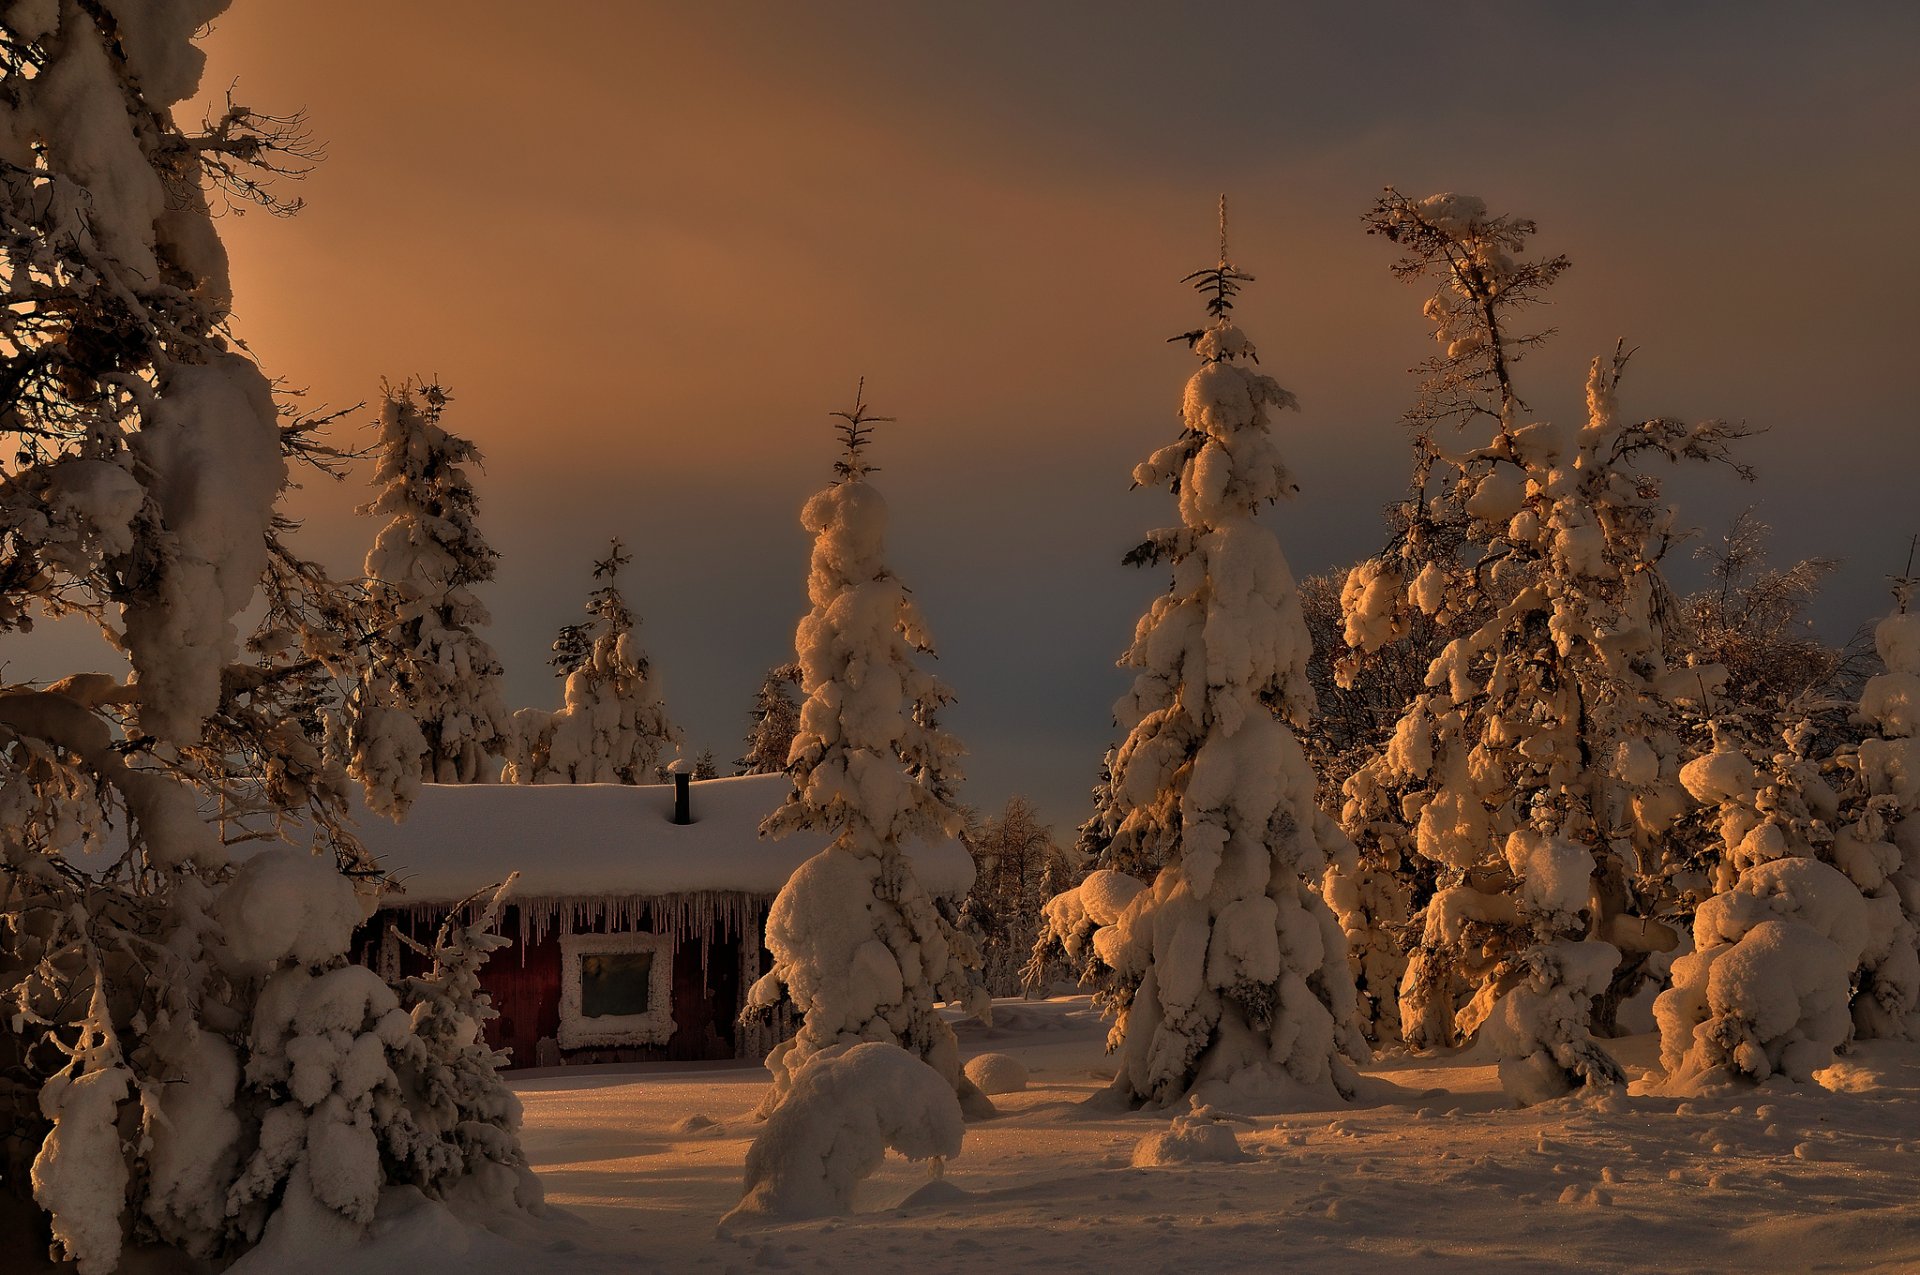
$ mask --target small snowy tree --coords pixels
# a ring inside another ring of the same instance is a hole
[[[773,1111],[746,1155],[744,1198],[721,1221],[718,1232],[724,1237],[743,1226],[851,1213],[855,1187],[877,1169],[890,1149],[931,1164],[935,1171],[960,1152],[966,1131],[962,1107],[944,1076],[908,1051],[887,1042],[864,1042],[840,1047],[815,1055],[798,1074],[787,1101]]]
[[[0,632],[26,629],[41,615],[84,617],[126,654],[132,677],[80,672],[45,686],[0,685],[0,1018],[0,1142],[31,1159],[30,1184],[59,1256],[87,1275],[114,1271],[130,1237],[220,1262],[248,1246],[275,1215],[316,1213],[355,1236],[406,1154],[427,1157],[442,1136],[514,1143],[496,1078],[465,1086],[446,1110],[465,1135],[418,1119],[411,1091],[387,1084],[395,1055],[439,1059],[390,988],[344,959],[377,873],[343,830],[345,783],[314,742],[320,686],[349,673],[359,631],[340,588],[286,547],[277,508],[290,456],[329,461],[310,420],[282,421],[267,378],[225,335],[232,297],[209,197],[286,209],[263,183],[303,152],[298,124],[231,106],[202,132],[184,132],[172,113],[195,93],[204,63],[193,37],[226,7],[220,0],[46,0],[0,13],[0,314],[0,426],[15,443],[0,477]],[[473,1179],[461,1157],[413,1178],[438,1195]],[[239,863],[231,845],[296,833],[319,850],[268,848]],[[238,621],[250,610],[262,619],[243,656]],[[281,1046],[289,1029],[310,1042],[290,1056]]]
[[[768,671],[755,698],[746,753],[737,761],[743,775],[784,773],[793,739],[798,729],[799,708],[788,688],[800,685],[800,665],[792,662],[776,666]]]
[[[1405,639],[1418,612],[1450,635],[1384,748],[1345,783],[1345,821],[1363,842],[1397,818],[1434,875],[1400,996],[1400,1031],[1413,1047],[1444,1045],[1488,1028],[1501,1057],[1503,1081],[1523,1101],[1624,1078],[1589,1030],[1596,997],[1606,1011],[1639,983],[1650,949],[1670,947],[1675,934],[1657,919],[1668,899],[1667,832],[1689,803],[1681,784],[1683,705],[1703,703],[1725,671],[1692,664],[1677,637],[1677,606],[1659,571],[1674,521],[1642,459],[1729,461],[1728,445],[1744,432],[1721,422],[1622,419],[1615,402],[1626,353],[1594,359],[1587,384],[1587,422],[1577,430],[1529,421],[1512,373],[1522,353],[1548,334],[1517,334],[1512,319],[1566,268],[1566,258],[1521,260],[1533,223],[1489,214],[1481,200],[1448,194],[1415,201],[1389,190],[1370,213],[1369,228],[1405,250],[1396,274],[1438,279],[1425,311],[1446,351],[1431,362],[1414,411],[1416,466],[1411,496],[1395,512],[1396,537],[1386,553],[1353,569],[1343,590],[1350,679],[1365,655]]]
[[[1667,1088],[1680,1093],[1728,1079],[1764,1080],[1777,1072],[1804,1081],[1853,1035],[1849,1003],[1857,972],[1870,945],[1884,948],[1894,926],[1872,927],[1873,913],[1856,883],[1834,865],[1834,827],[1841,801],[1807,748],[1817,732],[1803,719],[1788,728],[1772,745],[1747,739],[1732,723],[1715,723],[1713,750],[1686,763],[1680,778],[1694,798],[1712,811],[1722,850],[1712,865],[1714,894],[1699,904],[1693,920],[1694,950],[1673,962],[1672,985],[1654,1002]],[[1900,921],[1896,900],[1889,921]]]
[[[775,1081],[764,1110],[782,1102],[810,1057],[860,1040],[894,1042],[923,1059],[966,1099],[976,1093],[960,1071],[956,1037],[935,1007],[942,1000],[983,1012],[987,998],[973,977],[980,953],[920,883],[903,848],[912,841],[958,835],[964,820],[951,791],[962,747],[936,720],[952,693],[913,659],[933,647],[919,610],[883,558],[888,505],[870,482],[865,450],[874,424],[889,419],[870,415],[859,392],[851,411],[834,414],[846,451],[835,467],[840,479],[807,501],[800,521],[815,536],[808,587],[811,609],[796,629],[796,649],[805,697],[788,767],[795,789],[761,827],[762,837],[821,827],[833,833],[833,844],[798,868],[771,906],[765,938],[774,964],[749,992],[749,1012],[765,1012],[789,995],[803,1018],[797,1036],[777,1047],[767,1061]]]
[[[1712,894],[1697,906],[1693,951],[1673,962],[1673,985],[1655,1002],[1668,1088],[1678,1093],[1737,1079],[1756,1083],[1778,1073],[1804,1082],[1853,1037],[1910,1037],[1920,1025],[1920,952],[1916,946],[1910,815],[1920,802],[1914,741],[1920,724],[1920,627],[1906,609],[1911,581],[1897,582],[1898,609],[1875,628],[1875,643],[1886,670],[1865,683],[1850,723],[1820,720],[1847,705],[1800,696],[1783,711],[1769,703],[1748,704],[1713,724],[1714,750],[1688,763],[1680,775],[1691,793],[1713,812],[1718,844],[1707,864]],[[1831,758],[1818,755],[1823,742],[1849,730],[1865,727],[1866,738],[1845,739]]]
[[[476,631],[488,624],[488,614],[472,590],[493,577],[497,555],[481,536],[476,523],[477,499],[464,467],[481,459],[473,444],[446,431],[441,420],[449,396],[438,384],[406,384],[384,392],[375,482],[382,490],[363,512],[387,518],[364,564],[369,587],[393,610],[394,623],[376,637],[356,698],[350,771],[367,786],[370,807],[384,813],[402,813],[420,782],[477,783],[496,777],[511,726],[501,695],[502,666],[494,651]]]
[[[1112,1045],[1120,1057],[1113,1090],[1130,1101],[1166,1106],[1201,1083],[1223,1083],[1255,1102],[1276,1088],[1352,1095],[1354,1059],[1365,1057],[1342,932],[1316,890],[1334,831],[1315,806],[1315,778],[1292,729],[1310,718],[1314,700],[1304,672],[1310,650],[1297,590],[1275,536],[1255,520],[1260,508],[1296,491],[1274,439],[1271,413],[1297,406],[1293,395],[1253,368],[1254,347],[1231,319],[1232,299],[1247,278],[1227,260],[1223,200],[1220,262],[1188,277],[1207,298],[1208,326],[1185,335],[1202,364],[1185,386],[1182,434],[1133,470],[1136,486],[1167,486],[1177,495],[1181,526],[1156,532],[1127,559],[1136,563],[1172,563],[1173,585],[1142,617],[1123,663],[1136,677],[1114,713],[1126,736],[1111,762],[1114,828],[1108,856],[1164,865],[1095,944],[1114,977]]]
[[[682,735],[667,717],[648,659],[639,646],[633,615],[618,587],[618,572],[632,560],[616,538],[607,557],[594,563],[593,578],[603,582],[588,595],[588,622],[565,626],[553,645],[552,663],[565,680],[565,706],[553,712],[526,708],[515,714],[515,751],[502,777],[509,783],[649,783],[664,753],[679,746]]]

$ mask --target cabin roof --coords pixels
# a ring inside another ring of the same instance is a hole
[[[798,831],[780,840],[761,839],[757,827],[792,791],[788,776],[773,774],[700,781],[691,785],[692,824],[674,825],[672,785],[424,785],[400,824],[360,810],[357,834],[403,892],[383,896],[382,906],[394,908],[461,900],[519,870],[514,896],[525,899],[583,899],[725,891],[773,896],[801,863],[827,846],[831,837],[823,831]],[[932,894],[958,896],[970,889],[975,874],[971,857],[957,841],[909,847],[916,874]]]

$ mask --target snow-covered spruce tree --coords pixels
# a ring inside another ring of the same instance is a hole
[[[475,783],[496,779],[512,726],[501,695],[502,666],[491,646],[477,633],[490,619],[472,589],[493,577],[497,557],[476,524],[477,499],[464,467],[481,459],[473,443],[447,432],[441,421],[449,396],[439,384],[406,384],[384,389],[374,483],[382,490],[362,512],[387,519],[364,563],[368,586],[393,613],[393,624],[376,637],[359,687],[352,719],[350,772],[367,787],[369,806],[380,813],[402,814],[420,782]]]
[[[799,1033],[768,1056],[775,1081],[763,1111],[780,1104],[809,1058],[860,1041],[894,1042],[926,1061],[966,1100],[979,1096],[960,1070],[956,1038],[935,1007],[942,1000],[984,1013],[988,999],[974,977],[980,952],[922,886],[903,847],[916,840],[958,835],[964,820],[951,792],[962,747],[936,720],[952,693],[913,657],[932,650],[931,638],[909,592],[884,561],[887,503],[870,482],[865,450],[874,424],[891,418],[872,416],[858,392],[852,410],[834,414],[846,450],[835,466],[839,479],[807,501],[800,521],[815,538],[807,587],[812,610],[797,625],[796,650],[805,698],[788,765],[795,791],[761,826],[762,837],[821,827],[833,833],[832,845],[799,867],[771,906],[765,939],[774,963],[748,994],[748,1013],[772,1010],[785,991],[802,1017]]]
[[[1227,260],[1224,207],[1219,264],[1188,277],[1207,298],[1208,326],[1185,335],[1202,365],[1185,386],[1180,436],[1133,470],[1136,486],[1169,486],[1177,497],[1181,526],[1155,532],[1127,561],[1173,564],[1172,588],[1143,615],[1123,664],[1136,678],[1114,712],[1125,736],[1111,763],[1114,829],[1110,852],[1165,865],[1093,941],[1111,974],[1112,1046],[1119,1055],[1113,1090],[1132,1103],[1170,1104],[1200,1085],[1222,1085],[1239,1100],[1255,1104],[1281,1090],[1351,1095],[1354,1060],[1365,1058],[1343,935],[1315,887],[1326,867],[1328,839],[1337,833],[1315,806],[1315,777],[1288,723],[1304,723],[1314,707],[1305,672],[1309,644],[1293,577],[1273,534],[1255,520],[1260,508],[1296,490],[1274,440],[1269,413],[1296,406],[1293,395],[1253,368],[1254,347],[1230,319],[1233,300],[1245,276]]]
[[[792,741],[798,729],[799,708],[788,688],[799,686],[801,674],[799,664],[789,662],[769,669],[755,698],[745,754],[737,763],[744,775],[784,773]]]
[[[373,871],[341,829],[345,784],[312,741],[319,687],[348,672],[356,633],[341,589],[286,548],[276,510],[290,455],[325,461],[310,420],[282,421],[266,377],[225,338],[231,290],[208,196],[282,208],[265,183],[302,153],[298,124],[233,107],[192,135],[172,115],[196,90],[203,63],[192,37],[226,7],[217,0],[47,0],[0,14],[0,241],[6,305],[0,308],[0,427],[14,440],[0,482],[0,632],[26,629],[42,614],[85,617],[126,654],[132,677],[82,672],[47,685],[0,685],[0,1017],[0,1135],[9,1165],[23,1164],[54,1249],[86,1275],[114,1271],[129,1240],[217,1261],[247,1246],[277,1215],[320,1213],[350,1232],[368,1220],[383,1185],[406,1179],[442,1195],[470,1175],[431,1153],[444,1128],[416,1118],[399,1060],[433,1055],[392,991],[342,956],[368,901],[356,882]],[[286,1074],[266,1063],[287,1011],[325,1042]],[[234,865],[229,845],[272,835],[297,814],[321,853],[274,848]],[[475,1102],[459,1099],[458,1121],[486,1123],[498,1086]],[[243,659],[237,617],[260,603],[261,622]],[[426,1158],[436,1167],[408,1177],[401,1162]],[[325,983],[329,991],[310,1000],[292,989]]]
[[[1728,445],[1744,431],[1717,421],[1622,420],[1614,398],[1627,355],[1594,359],[1587,384],[1587,421],[1577,430],[1529,420],[1512,375],[1521,353],[1548,334],[1517,335],[1510,324],[1567,266],[1566,258],[1521,260],[1533,223],[1489,214],[1481,200],[1450,194],[1413,201],[1390,189],[1369,214],[1369,228],[1404,249],[1396,274],[1438,281],[1425,309],[1445,352],[1431,361],[1414,411],[1416,471],[1388,550],[1352,571],[1343,592],[1350,677],[1359,659],[1406,636],[1416,610],[1451,634],[1384,749],[1346,782],[1343,819],[1363,839],[1397,818],[1435,875],[1400,996],[1401,1033],[1414,1048],[1446,1045],[1484,1030],[1492,1037],[1509,1092],[1526,1101],[1623,1078],[1590,1031],[1596,997],[1605,1017],[1637,983],[1649,951],[1670,947],[1677,936],[1657,919],[1669,903],[1665,835],[1689,802],[1680,784],[1682,707],[1716,690],[1724,670],[1690,665],[1677,640],[1677,606],[1659,571],[1674,519],[1642,459],[1729,461]]]
[[[649,783],[663,754],[678,748],[682,735],[667,716],[648,658],[639,646],[634,616],[618,588],[618,572],[633,559],[615,538],[606,557],[594,563],[593,578],[602,582],[588,597],[588,622],[565,626],[554,643],[551,662],[565,681],[565,705],[557,711],[524,709],[515,714],[515,749],[502,776],[509,783]]]

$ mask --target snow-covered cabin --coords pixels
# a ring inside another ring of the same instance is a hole
[[[427,944],[452,907],[519,871],[499,928],[513,943],[493,954],[481,977],[499,1015],[487,1028],[491,1045],[511,1049],[512,1065],[762,1057],[778,1037],[778,1029],[744,1030],[737,1022],[743,994],[765,967],[764,930],[770,903],[798,865],[827,846],[827,834],[802,832],[777,841],[760,839],[757,827],[792,790],[786,775],[714,779],[690,785],[690,823],[674,823],[674,787],[610,785],[425,785],[401,824],[366,814],[360,821],[360,837],[399,886],[365,928],[359,951],[390,976],[419,969],[422,961],[399,936]],[[970,888],[975,869],[964,847],[949,841],[911,849],[915,870],[932,894],[957,899]]]

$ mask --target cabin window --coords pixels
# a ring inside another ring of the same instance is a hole
[[[640,932],[632,933],[567,935],[561,936],[562,980],[558,1043],[564,1048],[661,1045],[670,1038],[675,1028],[671,1012],[671,945],[666,935]]]
[[[581,1013],[583,1018],[620,1017],[645,1014],[649,1010],[650,974],[655,954],[650,951],[581,955],[582,999]]]

